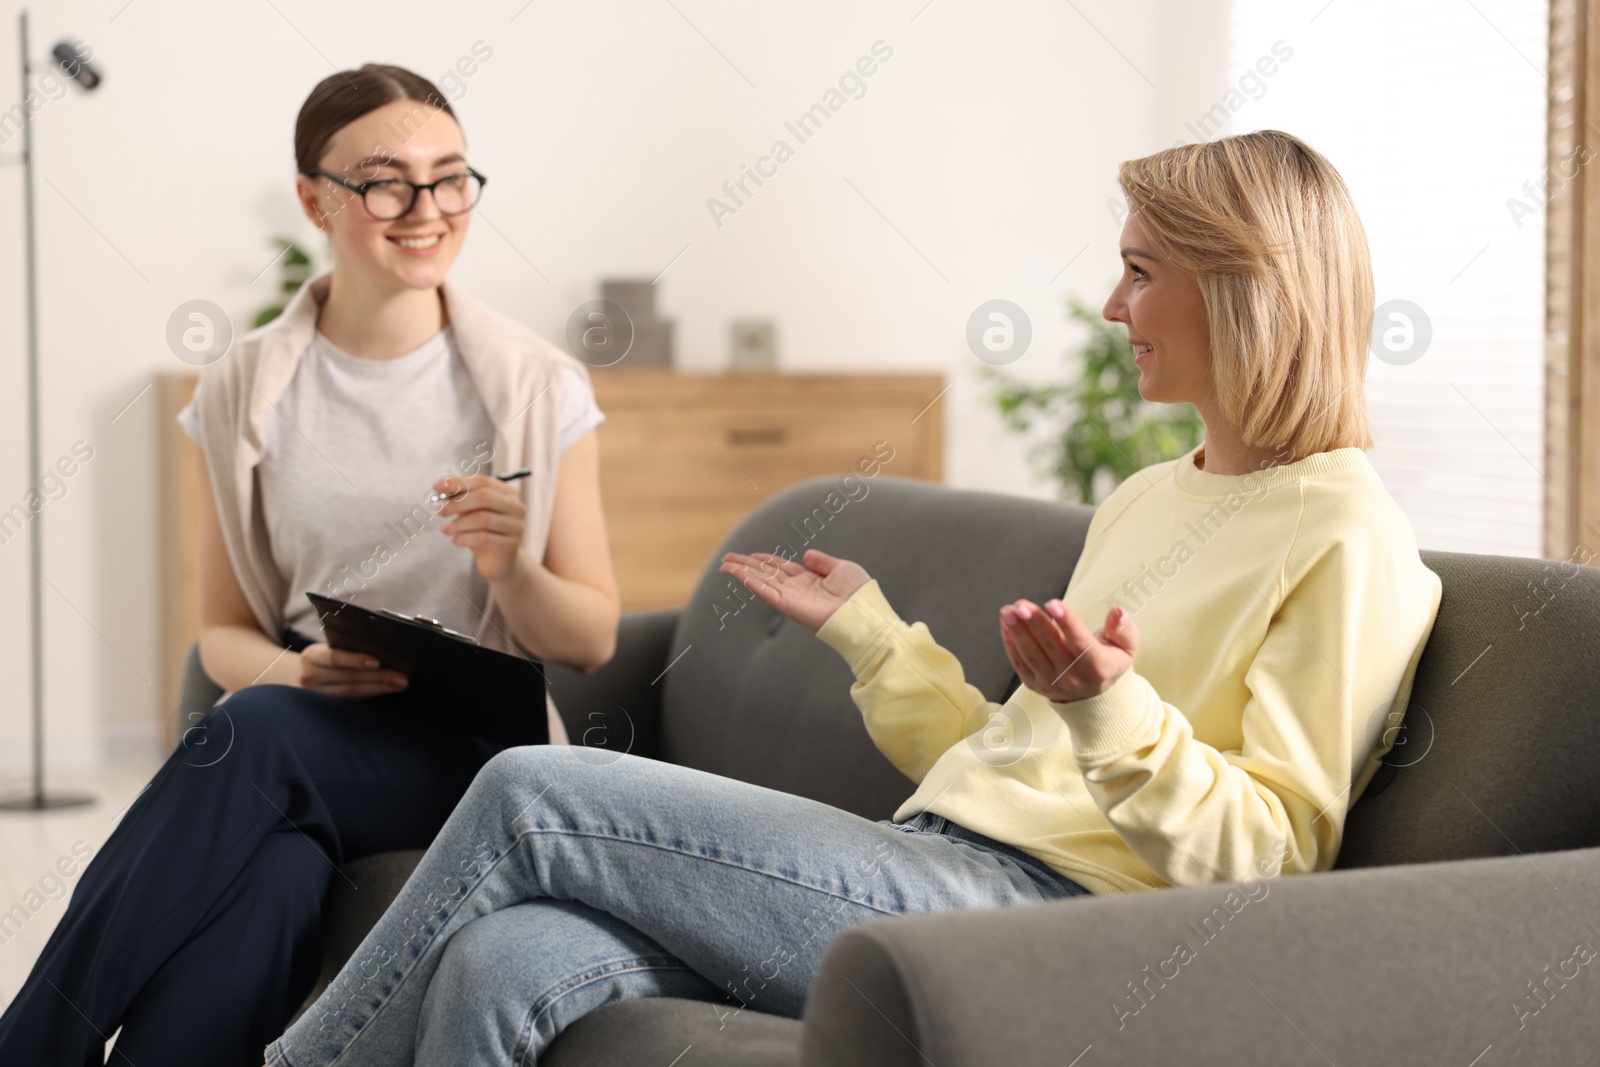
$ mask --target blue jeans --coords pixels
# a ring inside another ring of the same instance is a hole
[[[836,933],[890,915],[1021,904],[1088,894],[1087,890],[1028,855],[926,813],[902,824],[863,818],[820,802],[655,760],[583,747],[535,746],[505,750],[484,766],[401,892],[321,998],[266,1053],[270,1067],[394,1067],[418,1063],[532,1064],[566,1026],[608,1002],[664,995],[707,1001],[727,1017],[745,1008],[798,1018],[824,949]]]

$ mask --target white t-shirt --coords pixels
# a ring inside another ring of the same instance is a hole
[[[308,590],[363,605],[430,617],[461,633],[476,633],[487,605],[488,587],[476,570],[471,552],[438,532],[444,523],[428,499],[436,478],[493,472],[493,425],[447,327],[414,350],[388,360],[361,359],[340,351],[318,329],[267,422],[265,456],[256,470],[274,563],[289,581],[283,624],[314,640],[322,636],[315,610],[304,595]],[[580,372],[563,364],[560,450],[564,451],[605,419]],[[177,420],[203,448],[199,423],[191,407],[184,407]]]

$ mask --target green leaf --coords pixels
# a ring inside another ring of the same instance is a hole
[[[281,251],[278,259],[279,277],[278,289],[285,296],[291,296],[298,291],[314,272],[313,264],[306,250],[290,239],[282,236],[274,236],[269,242]],[[285,304],[276,304],[258,310],[254,325],[259,326],[271,321],[280,315],[284,309]]]

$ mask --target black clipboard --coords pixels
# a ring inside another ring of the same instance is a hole
[[[373,698],[363,703],[403,709],[505,747],[549,743],[545,679],[542,661],[486,648],[470,636],[446,628],[436,620],[379,609],[375,610],[308,591],[306,595],[317,611],[329,647],[376,656],[382,666],[408,675],[407,689]]]

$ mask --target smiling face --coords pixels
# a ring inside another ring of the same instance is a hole
[[[1194,403],[1203,412],[1208,411],[1211,386],[1208,318],[1200,290],[1193,275],[1154,255],[1134,217],[1129,215],[1121,235],[1122,276],[1103,308],[1104,319],[1125,324],[1140,373],[1138,388],[1143,399],[1166,403]]]
[[[430,192],[419,192],[410,211],[399,219],[381,220],[371,217],[357,194],[324,177],[300,175],[296,189],[309,219],[330,233],[336,270],[352,270],[390,289],[431,289],[439,286],[459,252],[469,228],[471,211],[450,217],[441,213]],[[354,184],[399,177],[421,184],[468,171],[461,128],[449,114],[416,100],[401,100],[384,105],[341,127],[330,141],[317,166]],[[408,135],[397,145],[396,130]]]

